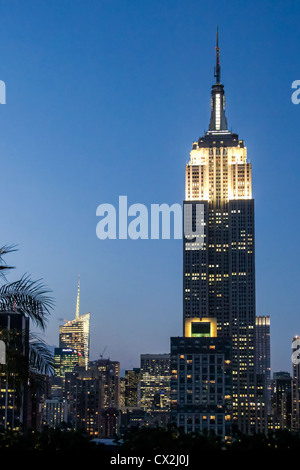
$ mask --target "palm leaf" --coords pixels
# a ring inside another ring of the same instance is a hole
[[[16,245],[5,245],[1,247],[0,248],[0,278],[3,278],[1,279],[6,280],[5,272],[9,270],[15,268],[7,265],[3,258],[3,256],[9,253],[16,251]]]
[[[39,327],[43,330],[46,328],[47,317],[54,305],[53,299],[47,295],[50,292],[40,280],[36,281],[32,281],[29,276],[24,275],[20,280],[0,286],[0,313],[22,313],[28,316]]]
[[[29,349],[29,362],[31,371],[36,374],[49,375],[54,375],[54,358],[52,353],[49,349],[46,343],[38,336],[30,332]]]

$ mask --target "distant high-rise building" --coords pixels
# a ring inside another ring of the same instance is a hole
[[[217,318],[217,337],[230,339],[232,343],[232,416],[234,425],[243,433],[263,432],[261,417],[265,403],[260,399],[257,403],[255,365],[255,282],[254,201],[252,197],[252,184],[251,165],[247,159],[247,150],[243,140],[229,130],[225,114],[225,93],[220,77],[219,44],[217,36],[215,73],[216,83],[212,85],[211,98],[211,115],[208,132],[193,143],[189,162],[186,166],[186,192],[184,204],[184,229],[185,227],[183,266],[183,328],[186,319],[199,318]]]
[[[56,399],[46,399],[43,404],[43,410],[42,417],[43,425],[47,426],[51,428],[60,428],[63,423],[67,423],[68,419],[67,409],[67,405],[64,400]]]
[[[125,395],[126,385],[126,381],[125,377],[120,377],[120,393],[119,406],[120,408],[124,408],[125,406]]]
[[[125,406],[128,407],[137,407],[139,399],[138,394],[139,387],[141,374],[140,368],[133,368],[133,370],[126,370],[125,373]]]
[[[113,408],[118,409],[120,406],[120,362],[102,358],[91,362],[90,365],[97,368],[101,377],[103,385],[103,408]]]
[[[90,312],[80,316],[79,312],[80,292],[80,277],[78,283],[78,289],[76,311],[76,315],[74,320],[68,321],[63,325],[59,326],[59,348],[64,349],[74,349],[78,351],[79,357],[79,365],[84,366],[87,370],[89,362],[89,350],[90,328]]]
[[[72,372],[75,366],[79,366],[80,355],[76,349],[68,348],[55,348],[54,352],[55,370],[55,375],[64,378],[66,372]]]
[[[67,372],[65,385],[67,401],[69,407],[68,412],[70,424],[76,430],[84,429],[85,432],[91,436],[96,438],[101,436],[101,413],[103,409],[103,387],[101,375],[96,366],[92,366],[87,371],[84,366],[80,366],[74,368],[73,372]]]
[[[295,336],[292,340],[292,356],[293,370],[292,393],[292,423],[291,427],[293,431],[300,431],[300,336]]]
[[[282,429],[291,429],[292,403],[292,385],[293,381],[290,373],[281,371],[273,374],[273,379],[271,383],[271,415],[272,419],[271,422],[273,425],[272,431],[279,427]]]
[[[5,364],[0,364],[0,429],[20,431],[27,428],[28,420],[28,387],[17,378],[28,376],[29,360],[29,318],[21,313],[0,313],[0,338],[6,345]]]
[[[194,318],[185,320],[185,337],[171,337],[171,421],[186,432],[213,432],[228,440],[232,433],[232,350],[230,338],[217,338],[217,324],[216,319],[210,318],[201,319]]]
[[[271,380],[270,339],[270,316],[257,316],[256,319],[255,338],[256,374],[261,375],[263,379],[263,383],[266,405],[269,414],[271,410]]]
[[[170,354],[141,354],[140,381],[140,401],[139,405],[146,411],[169,411],[170,407]]]
[[[50,384],[50,395],[51,399],[56,399],[58,400],[63,399],[64,395],[64,385],[65,381],[62,377],[54,375],[49,378]],[[65,379],[65,375],[64,378]]]
[[[112,439],[118,436],[120,427],[121,417],[119,410],[115,408],[106,408],[101,411],[100,421],[101,427],[100,438]]]
[[[80,366],[80,355],[76,349],[68,348],[55,348],[54,353],[55,375],[54,377],[51,377],[51,387],[53,394],[52,398],[56,397],[56,398],[64,396],[64,392],[65,376],[66,372],[72,372],[76,366]]]

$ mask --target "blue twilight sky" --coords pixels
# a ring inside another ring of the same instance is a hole
[[[91,357],[96,359],[107,345],[105,354],[114,360],[120,360],[122,369],[139,366],[139,353],[156,353],[169,351],[169,337],[181,335],[182,315],[182,240],[99,240],[96,236],[96,207],[103,202],[117,204],[119,195],[128,195],[128,203],[181,203],[184,197],[185,167],[192,144],[208,127],[210,112],[210,89],[213,82],[214,53],[216,26],[219,26],[221,53],[221,77],[225,87],[229,127],[245,141],[252,166],[256,216],[256,270],[257,314],[271,316],[272,370],[291,370],[291,337],[300,332],[299,271],[300,249],[299,237],[300,107],[291,103],[291,83],[300,77],[300,1],[217,1],[213,2],[190,0],[42,0],[28,1],[0,0],[0,79],[6,82],[8,104],[0,106],[1,210],[1,244],[18,243],[19,251],[6,259],[18,267],[8,278],[13,281],[25,272],[43,279],[52,290],[56,303],[45,337],[50,345],[58,345],[58,329],[61,318],[71,319],[75,316],[77,275],[81,274],[81,313],[91,312]]]

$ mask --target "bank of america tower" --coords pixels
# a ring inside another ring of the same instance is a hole
[[[186,322],[195,319],[215,319],[217,324],[217,336],[230,339],[231,343],[232,392],[231,409],[232,423],[243,432],[250,433],[263,430],[264,405],[262,396],[258,397],[254,362],[255,334],[255,258],[254,235],[254,201],[252,197],[251,165],[247,160],[247,149],[238,135],[229,131],[225,114],[225,98],[224,87],[221,83],[221,71],[219,58],[218,35],[217,33],[215,80],[211,93],[211,114],[208,132],[193,143],[189,162],[186,166],[186,189],[184,205],[185,218],[191,217],[193,230],[197,222],[203,225],[202,240],[198,234],[193,239],[184,237],[183,280],[183,298],[184,336]],[[198,328],[193,336],[205,336],[205,331]],[[197,207],[200,203],[202,211],[198,217]]]

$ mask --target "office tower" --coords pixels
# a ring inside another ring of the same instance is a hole
[[[92,437],[99,437],[101,434],[101,412],[103,408],[103,387],[101,375],[96,366],[91,366],[87,371],[84,366],[77,366],[72,372],[68,372],[65,374],[66,378],[65,386],[68,405],[69,422],[72,428],[76,430],[83,430]]]
[[[125,406],[128,407],[137,407],[139,399],[138,394],[139,390],[140,378],[141,377],[140,368],[133,368],[133,370],[126,370],[125,373]]]
[[[185,320],[185,337],[171,337],[171,421],[186,432],[213,432],[227,439],[231,436],[232,392],[231,357],[232,351],[230,338],[217,338],[217,321],[213,318],[195,318]]]
[[[46,399],[43,404],[43,408],[42,419],[43,425],[47,426],[51,428],[60,428],[63,424],[68,422],[67,404],[65,400],[55,399]]]
[[[126,385],[126,381],[125,377],[120,377],[120,393],[119,406],[120,408],[124,408],[125,406],[125,397]]]
[[[51,399],[63,399],[65,393],[64,386],[65,381],[63,381],[63,378],[59,376],[54,375],[52,376],[51,376],[49,380],[50,382],[50,395]]]
[[[80,365],[80,356],[79,352],[75,349],[69,348],[55,348],[54,353],[55,376],[51,378],[51,385],[53,396],[51,397],[63,397],[64,393],[65,373],[73,371],[75,367]]]
[[[224,87],[221,83],[218,38],[217,36],[215,76],[217,82],[212,86],[211,97],[211,113],[209,129],[205,134],[193,143],[189,162],[186,166],[186,192],[184,204],[184,225],[185,231],[183,265],[183,328],[187,318],[217,318],[217,336],[232,339],[233,423],[241,432],[249,433],[262,430],[256,415],[264,410],[257,410],[256,396],[254,344],[255,340],[255,262],[254,239],[254,201],[252,197],[251,165],[247,160],[247,149],[238,135],[229,131],[225,114],[225,98]],[[264,404],[260,403],[259,408],[263,408]]]
[[[141,354],[140,381],[140,407],[149,412],[154,411],[169,411],[170,407],[170,354]]]
[[[291,427],[293,431],[299,431],[300,427],[300,348],[300,336],[295,336],[292,340],[292,358],[293,370],[292,393],[292,423]]]
[[[256,316],[255,341],[255,358],[256,374],[261,376],[263,382],[263,386],[264,390],[263,395],[265,398],[267,412],[270,413],[271,408],[271,375],[270,352],[270,316]]]
[[[55,348],[54,352],[55,374],[56,376],[64,378],[66,372],[72,372],[75,366],[79,366],[80,354],[76,349],[68,348]]]
[[[118,409],[120,406],[120,363],[117,361],[112,361],[109,359],[100,359],[91,362],[90,365],[97,368],[101,377],[103,385],[103,408],[113,408]]]
[[[5,364],[0,364],[0,428],[4,430],[12,430],[17,431],[26,429],[28,420],[28,388],[24,380],[28,380],[29,356],[29,318],[21,313],[2,313],[0,316],[0,339],[6,344],[5,359]]]
[[[80,316],[79,312],[80,292],[80,277],[78,283],[78,288],[76,310],[76,315],[74,320],[68,321],[63,325],[59,326],[59,348],[64,349],[69,349],[69,348],[77,350],[79,354],[79,365],[84,366],[87,370],[89,362],[89,347],[90,325],[90,312]]]
[[[281,371],[273,374],[273,379],[271,383],[271,403],[272,431],[279,428],[284,429],[284,428],[291,429],[292,401],[292,383],[293,381],[290,373]]]
[[[121,417],[119,410],[115,408],[107,408],[102,410],[100,418],[101,426],[100,438],[113,439],[118,436],[120,427]]]

